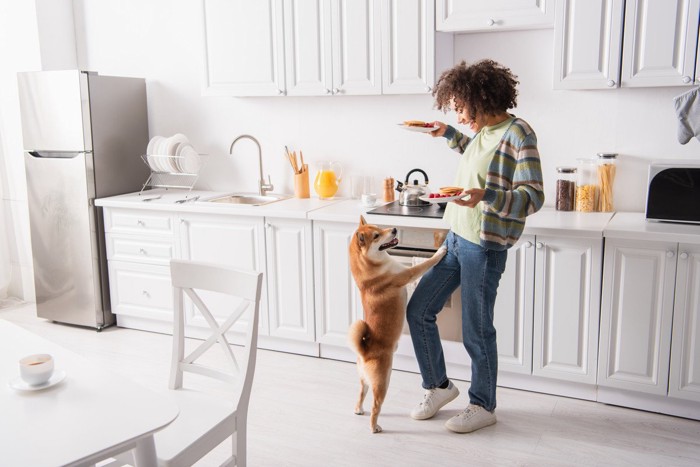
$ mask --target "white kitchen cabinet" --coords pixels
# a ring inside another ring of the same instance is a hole
[[[622,75],[621,86],[626,87],[639,87],[693,85],[695,77],[695,66],[697,54],[698,29],[700,10],[700,0],[626,0]]]
[[[602,256],[602,238],[584,238],[537,235],[536,240],[535,280],[533,348],[533,375],[580,383],[595,384],[596,378]]]
[[[617,213],[606,229],[606,239],[602,298],[597,401],[700,420],[700,251],[698,225],[646,222],[643,213]]]
[[[381,5],[382,61],[382,94],[411,94],[430,93],[440,73],[454,65],[452,34],[435,32],[435,6],[433,0],[382,0]]]
[[[660,395],[667,394],[676,265],[677,244],[672,242],[654,242],[613,238],[607,238],[606,245],[602,299],[600,341],[600,359],[598,381],[600,386]]]
[[[453,41],[452,34],[435,34],[435,3],[431,0],[269,0],[259,2],[204,0],[205,57],[204,90],[205,94],[244,96],[305,96],[415,94],[429,93],[434,86],[436,74],[453,65]]]
[[[678,254],[675,291],[669,384],[669,396],[676,398],[700,402],[700,245],[695,245],[680,243],[678,250]]]
[[[285,68],[284,57],[283,12],[282,0],[203,0],[204,38],[205,47],[204,60],[204,93],[211,95],[256,96],[272,96],[285,94]]]
[[[352,359],[347,342],[347,333],[350,326],[355,320],[363,318],[363,311],[358,289],[355,284],[350,269],[348,251],[352,236],[358,225],[354,223],[315,221],[313,226],[314,250],[315,299],[316,321],[316,340],[321,346],[321,356],[334,356],[334,352],[338,353],[346,359]]]
[[[265,222],[266,234],[267,280],[269,303],[270,336],[313,342],[315,338],[312,235],[311,222],[307,220],[272,218],[267,218]]]
[[[143,329],[149,328],[160,331],[167,331],[172,321],[172,290],[170,286],[169,261],[175,254],[174,228],[171,215],[161,213],[123,209],[104,209],[106,247],[112,312],[116,315],[119,326]]]
[[[508,250],[508,257],[505,270],[500,280],[494,311],[494,325],[497,331],[498,359],[499,371],[529,375],[532,371],[533,319],[534,293],[535,235],[523,235],[515,246]]]
[[[555,44],[554,89],[610,89],[624,87],[681,86],[694,84],[696,71],[698,28],[700,9],[700,0],[593,0],[589,1],[559,0],[555,17]]]
[[[558,0],[556,8],[554,62],[554,89],[611,89],[619,86],[621,59],[623,21],[624,13],[624,0]]]
[[[548,28],[552,27],[554,14],[554,0],[492,0],[488,1],[476,0],[436,0],[436,27],[437,31],[462,32],[493,31],[504,30]]]
[[[312,1],[284,0],[284,39],[286,86],[286,95],[350,95],[381,94],[381,84],[380,13],[379,2],[374,0],[353,1],[349,0],[316,0]]]
[[[177,223],[180,259],[213,263],[231,267],[262,272],[267,279],[265,251],[264,219],[260,217],[214,215],[208,214],[182,213],[178,217]],[[198,328],[208,328],[207,322],[187,298],[185,305],[185,316],[186,326],[191,335],[198,336]],[[232,298],[213,292],[201,292],[215,317],[226,314],[226,312],[217,313],[217,309],[229,309],[236,306]],[[269,335],[267,280],[263,280],[260,305],[260,334],[265,336]],[[232,329],[237,332],[245,332],[247,324],[239,319]]]

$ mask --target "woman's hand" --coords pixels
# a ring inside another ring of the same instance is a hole
[[[435,121],[433,123],[432,121],[432,126],[438,126],[438,128],[431,132],[429,133],[434,137],[440,137],[444,135],[447,128],[447,125],[441,122]]]
[[[453,201],[456,205],[463,206],[473,208],[484,198],[485,190],[480,188],[474,188],[463,191],[465,192],[462,193],[470,196],[465,198]]]

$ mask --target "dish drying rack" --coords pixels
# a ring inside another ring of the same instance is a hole
[[[178,162],[184,160],[183,156],[150,154],[141,156],[144,163],[148,166],[151,171],[147,180],[143,185],[139,193],[140,196],[147,188],[184,189],[191,191],[199,177],[199,173],[202,164],[201,161],[197,172],[187,172],[175,170],[157,170],[153,167],[170,167],[174,168],[184,166]],[[198,154],[201,156],[205,154]]]

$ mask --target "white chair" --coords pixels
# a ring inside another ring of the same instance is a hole
[[[171,260],[171,276],[174,293],[175,312],[173,334],[173,349],[169,387],[169,394],[180,408],[180,414],[174,422],[155,435],[156,452],[161,466],[190,466],[228,438],[232,438],[233,455],[223,465],[246,466],[246,440],[247,416],[256,359],[262,273],[249,272],[208,264],[189,261]],[[210,326],[211,335],[192,352],[185,357],[184,319],[183,302],[186,293]],[[227,316],[220,325],[195,290],[218,292],[240,298],[240,305]],[[183,388],[183,375],[186,371],[224,381],[230,391],[226,399],[206,392]],[[239,365],[224,334],[241,316],[247,316],[248,320],[245,342],[245,360]],[[228,368],[222,370],[196,363],[197,359],[217,342],[222,346]]]

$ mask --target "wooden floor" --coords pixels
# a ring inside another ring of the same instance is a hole
[[[254,466],[517,466],[568,465],[700,466],[700,422],[573,399],[502,388],[498,390],[498,424],[468,435],[453,434],[443,427],[443,422],[466,406],[468,382],[455,381],[462,394],[431,420],[415,421],[408,416],[409,410],[422,398],[419,375],[395,371],[379,422],[385,431],[380,434],[370,434],[368,416],[353,415],[357,384],[355,364],[260,350],[249,414],[249,465]],[[101,332],[52,323],[36,318],[32,304],[0,309],[0,318],[11,321],[147,386],[160,390],[166,386],[170,351],[170,336],[113,327]],[[196,465],[217,465],[227,456],[223,445]]]

